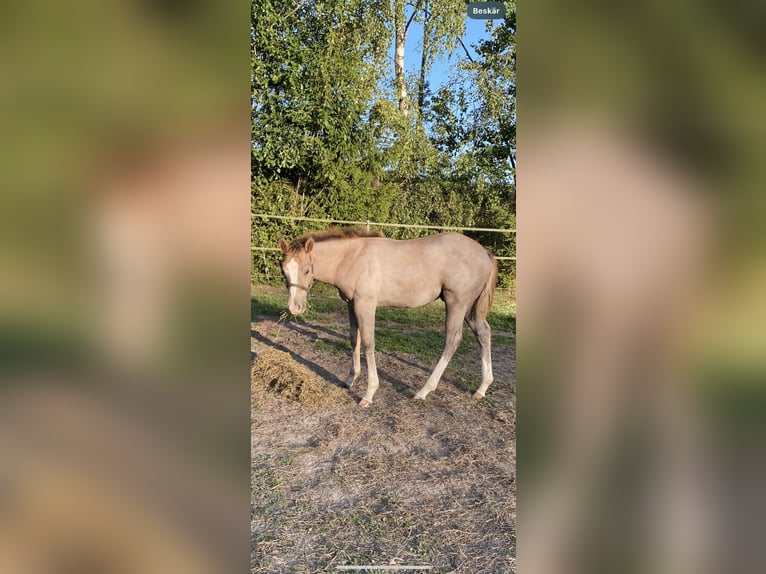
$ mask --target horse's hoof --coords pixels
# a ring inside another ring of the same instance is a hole
[[[363,400],[360,400],[359,405],[361,408],[370,408],[372,404],[372,402],[365,399],[361,399]]]
[[[425,401],[425,397],[417,394],[412,398],[415,400]]]
[[[476,392],[473,394],[473,398],[479,400],[484,398],[484,395],[479,393],[480,392]]]

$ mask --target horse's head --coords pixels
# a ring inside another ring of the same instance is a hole
[[[314,239],[310,237],[300,245],[291,244],[283,237],[278,241],[284,256],[281,266],[288,290],[288,307],[291,313],[300,314],[306,310],[308,293],[314,280],[314,269],[312,252],[314,245]]]

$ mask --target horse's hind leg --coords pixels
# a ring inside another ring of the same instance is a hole
[[[432,373],[425,384],[415,396],[416,399],[424,399],[432,391],[436,388],[441,378],[443,373],[462,340],[463,322],[467,309],[465,305],[459,305],[456,303],[451,303],[445,298],[446,306],[445,343],[443,353]]]
[[[350,330],[350,342],[352,349],[352,363],[350,371],[345,383],[351,389],[360,377],[361,373],[360,346],[361,348],[361,336],[355,310],[354,309],[353,301],[348,301],[348,307]]]
[[[493,377],[491,357],[491,329],[485,318],[479,318],[474,316],[470,312],[466,319],[471,329],[476,336],[481,348],[482,374],[481,384],[473,396],[478,399],[483,398],[489,385],[493,382]]]

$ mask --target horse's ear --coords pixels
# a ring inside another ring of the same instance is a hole
[[[279,245],[281,249],[284,254],[287,254],[288,248],[288,243],[284,237],[283,235],[279,240]]]
[[[310,253],[312,251],[314,244],[314,239],[311,237],[306,240],[305,247],[305,249],[306,253]]]

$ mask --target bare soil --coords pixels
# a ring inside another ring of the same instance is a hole
[[[479,348],[468,328],[464,336],[473,343],[455,356],[438,388],[424,401],[412,400],[435,364],[410,354],[383,350],[376,353],[381,385],[369,410],[356,405],[311,409],[258,388],[252,390],[252,573],[303,573],[334,572],[339,565],[430,565],[432,573],[492,574],[515,572],[515,352],[512,333],[504,333],[493,342],[494,381],[483,401],[470,397],[480,380]],[[273,317],[255,317],[251,329],[253,358],[268,348],[279,349],[326,381],[341,387],[350,367],[350,353],[334,351],[348,336],[347,318],[341,313],[328,313],[311,322],[276,322]],[[350,392],[356,403],[362,396],[366,383],[366,377]]]

